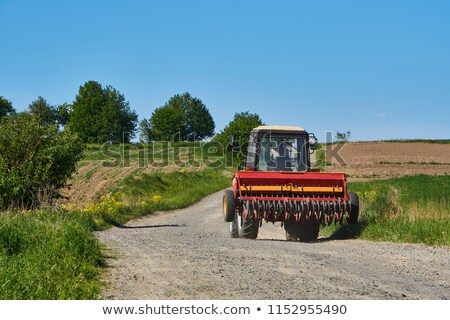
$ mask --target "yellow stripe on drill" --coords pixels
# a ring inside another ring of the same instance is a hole
[[[343,187],[308,187],[286,186],[241,186],[240,189],[241,191],[252,192],[271,192],[276,193],[280,192],[303,193],[316,193],[320,194],[327,193],[343,193]]]

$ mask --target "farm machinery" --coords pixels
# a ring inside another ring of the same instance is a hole
[[[359,201],[357,194],[353,192],[347,192],[346,177],[344,173],[325,173],[311,167],[311,156],[317,149],[317,139],[302,128],[286,126],[259,126],[251,131],[248,143],[246,165],[245,169],[238,168],[232,179],[232,188],[225,190],[223,197],[223,212],[224,220],[230,224],[230,235],[234,238],[255,239],[263,221],[276,223],[280,222],[284,227],[286,234],[286,239],[292,241],[315,241],[318,236],[320,225],[335,223],[343,224],[344,218],[351,224],[358,223]],[[231,143],[235,146],[238,142],[233,135]]]

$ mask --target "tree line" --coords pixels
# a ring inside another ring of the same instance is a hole
[[[74,101],[55,106],[49,104],[45,98],[41,96],[31,102],[26,112],[36,118],[38,122],[45,127],[55,125],[60,129],[68,129],[79,137],[83,143],[130,143],[138,132],[141,141],[146,143],[156,141],[199,141],[213,137],[216,141],[225,142],[224,137],[229,134],[229,130],[248,131],[245,127],[256,126],[262,123],[258,115],[245,112],[235,114],[234,118],[221,133],[215,135],[215,124],[214,120],[205,104],[198,97],[192,97],[188,92],[174,95],[162,106],[156,108],[148,119],[144,118],[138,124],[138,115],[130,106],[124,95],[110,85],[103,87],[99,82],[89,81],[80,87]],[[0,95],[0,119],[18,114],[10,101]]]
[[[40,124],[45,127],[56,125],[61,129],[68,129],[79,136],[84,143],[130,143],[139,131],[141,141],[145,142],[160,141],[188,141],[203,140],[213,136],[215,128],[215,123],[209,111],[200,99],[193,97],[188,93],[174,95],[162,106],[155,109],[149,119],[143,119],[138,125],[138,114],[130,108],[130,104],[118,90],[109,85],[105,87],[95,81],[89,81],[80,87],[73,103],[65,103],[56,106],[50,105],[44,97],[38,96],[36,100],[32,101],[28,108],[25,112],[35,117]],[[18,114],[10,101],[0,95],[0,119]]]
[[[52,201],[59,196],[59,190],[76,170],[76,164],[81,159],[86,143],[130,143],[138,131],[141,141],[147,143],[155,141],[200,141],[211,137],[227,148],[230,135],[242,131],[242,141],[246,140],[251,129],[263,123],[258,115],[247,112],[236,113],[234,117],[221,133],[215,134],[215,123],[208,109],[200,99],[192,96],[188,93],[174,95],[162,106],[155,109],[149,118],[138,123],[138,115],[130,106],[124,95],[110,85],[104,86],[95,81],[89,81],[81,86],[73,102],[54,106],[41,96],[31,102],[26,111],[18,113],[14,108],[12,102],[0,95],[0,210],[26,210],[41,207],[46,204],[51,205]]]
[[[138,117],[135,111],[131,109],[123,94],[111,86],[104,87],[99,83],[95,81],[88,81],[84,85],[80,86],[79,91],[72,104],[66,103],[56,106],[49,104],[45,98],[40,96],[29,105],[28,109],[23,113],[28,113],[36,119],[41,126],[48,127],[55,125],[61,129],[67,129],[78,136],[84,143],[124,142],[128,143],[135,135]],[[13,107],[11,102],[4,97],[0,97],[0,119],[9,116],[16,115],[16,111]]]

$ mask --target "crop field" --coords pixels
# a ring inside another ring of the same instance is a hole
[[[375,179],[386,179],[423,174],[428,175],[443,175],[450,174],[450,143],[404,142],[354,142],[342,145],[326,146],[326,171],[344,172],[348,175],[349,181],[365,181]]]

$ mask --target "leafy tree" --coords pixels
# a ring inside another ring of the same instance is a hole
[[[72,106],[72,105],[68,103],[64,103],[60,105],[59,105],[55,108],[55,112],[56,120],[57,121],[59,125],[65,126],[69,120],[70,118],[70,114]]]
[[[181,104],[185,111],[186,115],[186,140],[202,140],[209,137],[213,136],[215,127],[214,121],[209,111],[200,99],[194,98],[188,93],[184,93],[183,95],[176,95],[169,100],[168,104]]]
[[[105,125],[107,129],[106,134],[109,141],[121,141],[127,143],[129,143],[131,139],[135,135],[138,117],[135,111],[130,109],[129,102],[125,100],[124,95],[111,86],[107,86],[104,90],[106,101],[106,105],[104,109],[105,118],[106,122]]]
[[[222,132],[214,137],[214,141],[220,142],[224,148],[228,148],[231,136],[235,133],[237,138],[243,147],[247,143],[249,138],[249,134],[251,130],[258,126],[263,125],[263,123],[259,116],[260,115],[250,113],[247,110],[246,112],[236,113],[231,121],[225,127]],[[245,150],[245,146],[243,149]]]
[[[351,135],[351,131],[350,130],[346,130],[348,131],[344,133],[344,132],[337,131],[336,134],[336,140],[339,142],[346,142],[350,140]]]
[[[49,126],[43,126],[39,118],[28,113],[21,113],[3,118],[0,122],[0,210],[11,209],[29,209],[38,207],[44,203],[50,203],[58,195],[58,191],[76,170],[76,163],[82,158],[83,142],[74,134],[67,130],[59,131],[56,124]]]
[[[137,122],[137,114],[131,110],[129,104],[125,99],[125,96],[111,86],[104,88],[97,81],[89,81],[79,88],[79,92],[72,106],[69,116],[68,126],[75,132],[79,134],[83,141],[89,143],[101,143],[109,141],[117,141],[129,143],[135,134]]]
[[[177,141],[186,141],[201,140],[210,137],[214,134],[215,123],[209,111],[200,99],[193,97],[187,92],[181,95],[177,94],[170,98],[168,102],[163,106],[155,109],[149,119],[141,122],[140,129],[141,133],[141,137],[148,141],[156,140]]]
[[[156,140],[152,131],[152,128],[150,120],[144,118],[139,124],[139,132],[140,140],[143,142],[148,142]]]
[[[49,126],[55,123],[56,121],[56,115],[55,110],[46,100],[46,99],[41,96],[38,96],[38,98],[32,102],[29,106],[28,110],[30,114],[34,116],[43,126]]]
[[[83,142],[91,143],[104,142],[104,137],[100,135],[101,126],[100,122],[102,117],[102,107],[104,104],[104,98],[103,89],[99,82],[89,81],[79,88],[79,92],[73,104],[68,124],[71,129],[79,135]]]
[[[0,119],[6,116],[13,114],[17,113],[16,112],[12,105],[11,101],[8,100],[2,96],[0,96]]]
[[[164,141],[181,141],[186,140],[186,132],[187,134],[186,125],[186,114],[184,109],[179,105],[173,104],[175,105],[166,104],[165,106],[161,107],[155,109],[149,121],[151,125],[151,131],[155,140]]]

